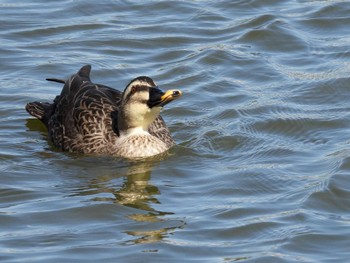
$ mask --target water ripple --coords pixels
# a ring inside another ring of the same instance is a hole
[[[109,1],[98,3],[67,0],[48,4],[38,0],[30,3],[3,1],[0,5],[1,40],[0,49],[1,62],[0,113],[0,171],[1,177],[0,198],[1,260],[8,262],[69,262],[73,260],[136,262],[140,260],[178,262],[179,258],[186,261],[217,262],[321,262],[346,262],[349,257],[349,182],[349,90],[350,4],[346,1],[201,1],[153,1],[147,2]],[[28,116],[24,109],[26,103],[33,100],[50,101],[60,92],[61,86],[44,80],[48,77],[67,78],[85,63],[93,64],[92,80],[122,90],[132,77],[149,74],[163,89],[178,88],[184,91],[184,97],[161,112],[178,144],[166,158],[139,163],[129,162],[111,157],[85,156],[60,152],[49,143],[45,127]]]

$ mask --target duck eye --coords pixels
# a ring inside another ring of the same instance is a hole
[[[130,94],[134,94],[136,91],[137,90],[136,87],[132,87],[130,92],[132,93]]]

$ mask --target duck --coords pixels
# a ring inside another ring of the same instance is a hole
[[[87,154],[109,155],[127,158],[143,158],[155,156],[164,153],[176,144],[164,120],[160,115],[162,108],[170,102],[182,96],[182,92],[177,89],[162,91],[150,77],[140,76],[130,81],[126,86],[123,92],[107,86],[93,83],[90,79],[91,65],[85,65],[67,80],[52,78],[46,80],[64,84],[61,94],[56,96],[52,103],[35,101],[27,104],[25,108],[28,113],[39,120],[47,127],[49,140],[58,148],[63,151]]]

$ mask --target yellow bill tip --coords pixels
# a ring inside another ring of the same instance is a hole
[[[170,101],[175,99],[181,96],[182,96],[182,92],[180,90],[174,89],[172,90],[167,90],[164,94],[163,96],[162,94],[161,100],[165,102],[166,101]]]

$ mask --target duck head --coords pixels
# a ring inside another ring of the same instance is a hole
[[[149,126],[158,116],[162,108],[163,107],[170,102],[180,97],[183,93],[179,90],[169,90],[165,92],[160,89],[151,78],[143,76],[134,79],[127,85],[123,93],[118,120],[120,129],[123,130],[131,130],[140,129],[147,131]]]

